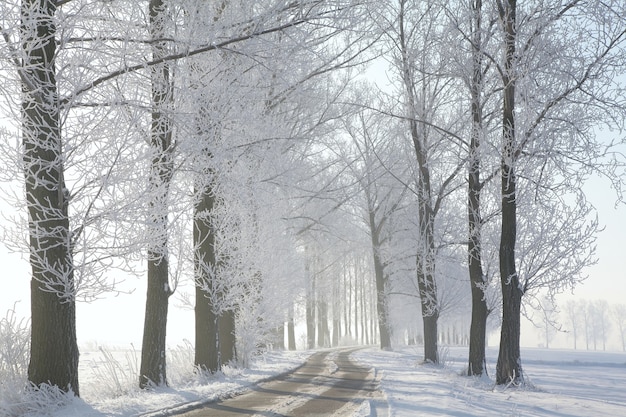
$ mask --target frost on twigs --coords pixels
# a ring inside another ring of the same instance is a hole
[[[15,411],[16,413],[19,404],[24,402],[22,398],[26,395],[27,377],[27,371],[29,354],[30,327],[27,320],[23,319],[19,320],[14,309],[7,312],[5,317],[0,320],[0,414],[7,412],[9,416]]]
[[[136,384],[139,373],[139,366],[138,353],[134,348],[125,353],[124,360],[119,360],[112,351],[104,347],[100,347],[101,358],[91,361],[91,367],[93,374],[99,385],[99,394],[109,398],[114,398],[134,393],[138,391]]]

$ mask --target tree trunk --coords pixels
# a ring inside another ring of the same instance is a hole
[[[318,347],[329,347],[329,339],[328,316],[328,305],[326,301],[320,299],[317,304],[318,306],[318,330],[317,334],[318,338]]]
[[[306,314],[307,336],[307,349],[315,349],[315,304],[316,306],[315,297],[315,276],[310,272],[310,267],[307,262],[305,269],[307,277],[310,281],[308,288],[307,300],[306,301]]]
[[[520,318],[521,300],[523,293],[516,270],[515,259],[516,233],[516,179],[514,167],[515,155],[515,121],[514,117],[515,103],[515,79],[514,68],[516,35],[515,31],[516,13],[516,0],[509,0],[500,7],[501,20],[504,26],[505,38],[505,57],[503,79],[503,143],[501,167],[502,218],[499,257],[500,275],[503,301],[501,338],[496,373],[496,384],[518,383],[523,381],[520,351]]]
[[[167,385],[166,370],[166,330],[168,307],[168,299],[170,295],[168,284],[168,264],[164,258],[159,262],[151,258],[148,262],[148,283],[141,355],[140,376],[140,387],[144,388],[154,385]]]
[[[402,2],[399,16],[400,44],[402,55],[402,76],[407,100],[409,128],[418,166],[417,191],[420,239],[417,257],[417,280],[421,303],[421,308],[424,325],[424,360],[438,364],[437,345],[437,322],[439,315],[439,307],[435,274],[435,260],[434,227],[435,213],[432,206],[432,194],[428,151],[425,132],[418,129],[418,102],[414,89],[414,78],[411,65],[404,25],[405,10]],[[424,114],[423,103],[421,112]]]
[[[151,146],[153,154],[149,186],[151,193],[149,235],[152,241],[148,250],[147,291],[139,387],[144,388],[151,384],[166,385],[166,336],[168,301],[171,291],[169,285],[168,256],[168,199],[173,167],[172,158],[172,139],[171,122],[165,109],[172,100],[172,93],[169,78],[169,69],[166,63],[151,67],[152,102]],[[163,0],[151,0],[149,4],[150,32],[152,39],[164,39],[164,7]],[[152,46],[153,59],[159,59],[167,54],[165,42],[155,42]]]
[[[220,355],[219,364],[219,368],[224,365],[237,360],[236,341],[236,317],[234,309],[228,309],[223,311],[218,318],[218,328],[219,336],[218,343]]]
[[[218,318],[213,309],[212,292],[212,282],[216,264],[215,241],[215,235],[212,228],[211,214],[216,200],[210,185],[201,188],[200,201],[195,205],[194,222],[194,231],[193,236],[195,252],[195,354],[194,364],[200,369],[211,372],[216,372],[219,368],[218,341]]]
[[[380,258],[380,246],[378,232],[375,223],[374,213],[370,211],[369,216],[370,230],[373,252],[374,266],[376,286],[376,302],[378,317],[378,323],[380,338],[380,348],[383,350],[391,350],[391,344],[389,327],[387,318],[388,312],[387,305],[386,288],[387,282],[382,261]]]
[[[469,154],[468,195],[468,221],[469,225],[468,266],[470,279],[472,302],[472,311],[470,332],[468,375],[482,375],[484,371],[485,355],[486,321],[489,314],[485,292],[486,282],[482,266],[482,243],[481,239],[482,225],[480,198],[481,194],[480,169],[480,147],[483,122],[482,108],[481,104],[483,64],[482,65],[481,16],[482,0],[472,2],[472,15],[473,30],[472,37],[472,57],[473,65],[470,89],[471,95],[471,103],[472,125]]]
[[[343,307],[344,319],[343,317],[344,325],[344,336],[349,337],[350,333],[349,327],[350,323],[350,316],[349,312],[350,304],[350,286],[349,275],[347,266],[344,262],[342,265],[342,270],[343,282],[342,286],[343,290]]]
[[[438,336],[438,316],[432,314],[430,315],[423,315],[424,341],[424,361],[432,363],[439,363],[438,348],[437,340]]]
[[[293,306],[291,306],[289,310],[289,315],[287,331],[288,348],[291,352],[292,351],[296,350],[295,326],[294,311]]]
[[[65,188],[62,144],[55,62],[56,49],[55,2],[48,0],[23,0],[21,10],[21,39],[23,54],[22,66],[18,69],[22,82],[22,125],[23,157],[30,246],[31,284],[31,337],[28,379],[34,385],[50,384],[79,396],[78,369],[79,353],[76,338],[75,287],[68,212],[69,194]]]
[[[355,262],[355,268],[354,272],[355,276],[354,285],[354,320],[355,318],[354,325],[354,334],[356,342],[359,343],[359,336],[361,337],[361,344],[362,342],[362,331],[359,335],[359,297],[358,298],[359,290],[359,277],[358,262]]]
[[[353,292],[352,277],[349,266],[350,265],[346,266],[347,273],[347,277],[348,293],[346,298],[347,308],[347,329],[346,334],[349,338],[353,338],[352,331],[352,302]],[[355,262],[356,264],[356,260],[352,260]]]
[[[367,322],[366,307],[367,303],[366,299],[367,295],[367,290],[365,280],[365,275],[363,275],[363,279],[361,287],[361,331],[363,335],[364,344],[369,345],[369,338]]]

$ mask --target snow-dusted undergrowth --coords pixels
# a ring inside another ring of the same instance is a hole
[[[387,415],[398,417],[431,416],[451,416],[478,417],[489,416],[584,417],[594,415],[626,416],[626,352],[595,352],[543,349],[523,349],[522,356],[528,384],[525,388],[505,388],[495,386],[492,379],[498,349],[491,348],[487,351],[489,376],[478,378],[462,376],[466,364],[467,348],[451,347],[439,351],[444,366],[421,363],[421,348],[407,347],[390,352],[373,349],[361,350],[354,354],[355,359],[372,368],[383,393],[360,406],[356,416]],[[28,326],[9,313],[0,323],[0,417],[26,416],[75,417],[158,417],[166,415],[162,410],[189,408],[197,404],[245,390],[249,385],[298,367],[311,352],[269,352],[256,356],[250,370],[225,367],[224,372],[215,375],[199,374],[193,371],[193,348],[188,341],[168,351],[168,377],[171,385],[144,392],[137,387],[139,353],[131,346],[127,348],[83,347],[80,362],[81,400],[47,387],[41,390],[29,389],[26,380],[28,341]]]
[[[152,390],[143,391],[138,388],[140,352],[132,346],[127,348],[96,346],[81,347],[79,370],[81,398],[66,394],[53,387],[46,386],[36,389],[28,385],[27,374],[29,347],[29,327],[27,321],[19,321],[11,310],[0,322],[0,417],[37,417],[44,416],[67,417],[107,416],[128,417],[152,413],[157,416],[163,409],[188,406],[236,393],[257,382],[296,368],[303,363],[310,352],[267,352],[255,356],[250,369],[241,369],[231,366],[225,366],[223,371],[214,375],[195,372],[193,364],[194,356],[192,346],[188,341],[170,349],[167,354],[169,387],[159,387]]]

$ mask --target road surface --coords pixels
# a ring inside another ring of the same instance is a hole
[[[350,355],[355,349],[344,349],[344,350],[320,352],[313,354],[302,367],[291,373],[269,382],[258,385],[245,394],[205,405],[201,408],[177,415],[183,417],[227,417],[248,416],[271,417],[313,417],[322,416],[351,417],[356,415],[375,416],[383,414],[376,409],[383,409],[374,374],[370,369],[361,366],[351,360]]]

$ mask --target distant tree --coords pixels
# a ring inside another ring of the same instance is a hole
[[[394,221],[392,217],[400,209],[407,191],[406,186],[398,177],[406,176],[406,168],[394,144],[393,134],[398,136],[396,131],[383,122],[383,116],[370,110],[361,109],[357,112],[352,120],[346,120],[346,129],[351,141],[352,154],[345,157],[346,161],[363,196],[357,200],[362,202],[363,219],[368,228],[373,254],[374,275],[376,286],[376,308],[378,316],[378,329],[380,337],[380,349],[391,350],[391,326],[388,315],[388,303],[390,287],[390,270],[389,265],[398,254],[393,254],[394,250],[392,246]],[[400,172],[395,172],[398,165],[402,165]],[[354,102],[373,101],[358,99]]]
[[[593,320],[591,312],[592,310],[589,302],[583,299],[577,302],[578,306],[578,309],[582,319],[582,323],[585,337],[585,346],[586,350],[590,350],[590,343],[593,337],[593,333],[592,328],[593,324],[592,320]]]
[[[385,4],[374,19],[383,33],[382,42],[389,48],[387,54],[392,76],[397,80],[400,100],[394,99],[397,104],[395,115],[406,125],[405,137],[415,158],[411,163],[414,168],[412,187],[416,202],[416,280],[420,299],[424,336],[424,361],[438,363],[438,322],[440,311],[436,278],[438,261],[438,240],[442,235],[438,229],[438,216],[442,214],[445,201],[459,185],[460,172],[465,165],[465,160],[458,158],[458,136],[452,132],[459,127],[455,125],[457,119],[448,117],[451,103],[455,102],[456,80],[446,77],[452,56],[441,51],[445,44],[442,26],[436,23],[445,17],[445,10],[439,2],[414,3],[404,0]]]
[[[617,304],[612,306],[612,310],[614,321],[619,331],[622,346],[622,350],[626,351],[626,304]]]
[[[559,329],[558,324],[558,313],[557,308],[552,299],[546,296],[543,296],[536,300],[537,304],[535,308],[539,313],[541,318],[540,323],[537,323],[540,327],[541,332],[544,338],[544,344],[546,348],[549,348],[551,342],[556,335]]]
[[[577,342],[579,334],[579,330],[581,325],[581,315],[579,309],[580,307],[578,302],[574,300],[568,300],[565,306],[566,319],[569,325],[571,334],[573,339],[574,349],[577,349]]]
[[[598,299],[591,302],[590,304],[592,320],[592,325],[594,340],[594,351],[596,348],[596,340],[599,339],[602,343],[602,349],[606,351],[606,344],[610,331],[610,327],[611,323],[610,318],[610,311],[608,302],[602,299]]]

